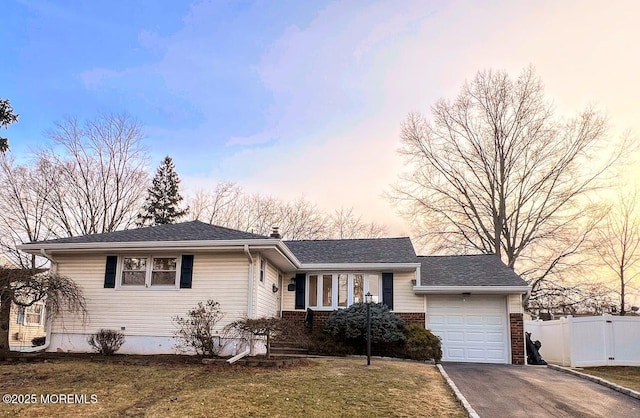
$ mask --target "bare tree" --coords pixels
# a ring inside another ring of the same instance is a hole
[[[40,164],[47,169],[45,175],[56,179],[49,193],[48,199],[56,232],[63,236],[70,236],[108,232],[129,227],[134,223],[138,211],[142,204],[148,180],[146,153],[141,143],[142,133],[137,123],[126,115],[105,115],[82,123],[70,118],[58,123],[48,134],[55,144],[54,148],[40,153]]]
[[[637,205],[638,191],[628,195],[620,195],[617,204],[612,207],[603,224],[597,231],[595,245],[596,252],[604,265],[615,275],[618,284],[616,292],[620,297],[619,308],[620,315],[624,316],[628,310],[626,301],[627,289],[631,282],[640,277],[640,209]]]
[[[232,182],[219,182],[212,192],[201,190],[197,192],[193,198],[189,200],[190,211],[188,215],[191,220],[198,220],[212,224],[223,225],[230,225],[232,214],[236,212],[238,200],[242,192],[241,188],[236,184]]]
[[[13,269],[0,267],[0,359],[4,359],[10,354],[9,339],[10,314],[12,305],[29,306],[41,301],[45,301],[47,316],[50,319],[64,312],[79,313],[85,316],[87,312],[82,290],[72,279],[52,273],[38,272],[33,269]]]
[[[362,220],[360,215],[355,214],[353,207],[349,208],[342,207],[335,210],[329,219],[330,223],[330,238],[344,239],[359,238],[378,238],[387,234],[387,227],[373,222],[368,223]]]
[[[480,71],[472,82],[464,85],[460,94],[454,101],[440,100],[432,108],[432,121],[419,114],[410,114],[402,126],[403,153],[412,170],[395,189],[393,196],[416,226],[418,235],[442,251],[495,253],[503,259],[509,267],[516,268],[516,262],[538,248],[549,248],[581,219],[583,196],[601,185],[602,176],[620,157],[620,149],[605,141],[606,119],[590,107],[566,122],[555,118],[552,106],[545,100],[542,82],[530,66],[514,81],[504,72]],[[549,260],[564,259],[561,254],[549,255]],[[570,254],[577,249],[568,247]]]
[[[293,240],[339,238],[376,238],[387,234],[387,229],[384,225],[363,221],[361,216],[356,215],[353,208],[336,210],[333,215],[328,215],[312,202],[301,196],[290,202],[267,195],[245,193],[236,183],[222,182],[211,192],[199,191],[188,203],[191,209],[190,218],[218,225],[269,236],[273,227],[277,226],[283,238]]]
[[[16,249],[16,246],[24,242],[30,242],[47,239],[51,236],[50,226],[48,222],[49,213],[47,204],[48,194],[52,186],[53,181],[45,175],[40,164],[30,165],[17,165],[13,159],[6,155],[0,155],[0,249],[15,265],[24,268],[35,268],[42,267],[47,261],[32,254],[26,254]]]

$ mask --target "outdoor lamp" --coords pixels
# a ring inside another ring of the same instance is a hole
[[[373,300],[373,296],[369,291],[365,296],[365,302],[367,306],[367,366],[371,365],[370,364],[371,350],[371,322],[370,307]]]

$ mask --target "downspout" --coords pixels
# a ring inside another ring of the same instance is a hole
[[[45,316],[46,320],[45,339],[45,344],[41,346],[25,348],[20,349],[19,352],[25,353],[29,353],[42,351],[46,351],[50,345],[51,341],[51,337],[52,319],[47,318],[46,309],[46,303],[45,305]],[[57,270],[57,263],[50,254],[47,254],[45,250],[41,248],[40,252],[42,256],[46,258],[51,262],[51,266],[50,270],[55,274]]]
[[[244,244],[244,251],[249,261],[249,271],[248,292],[247,318],[253,318],[253,304],[254,282],[253,278],[254,272],[254,260],[249,250],[248,244]]]
[[[248,244],[244,244],[244,251],[249,261],[249,270],[248,293],[247,318],[254,318],[253,307],[254,280],[254,261],[252,256],[249,250]],[[240,353],[243,354],[240,358],[246,356],[247,354],[254,355],[254,345],[253,336],[251,336],[249,342],[249,353]]]

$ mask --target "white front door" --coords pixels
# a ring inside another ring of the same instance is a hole
[[[506,296],[482,295],[473,295],[465,297],[461,295],[435,295],[427,297],[427,327],[442,339],[443,361],[489,363],[509,363],[509,337],[506,300]]]

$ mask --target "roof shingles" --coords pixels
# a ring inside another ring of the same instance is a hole
[[[497,255],[488,255],[431,256],[418,256],[421,266],[421,286],[526,286],[527,284],[521,277],[503,263]]]
[[[39,242],[45,244],[86,243],[108,243],[168,241],[190,241],[213,240],[235,240],[258,239],[268,239],[269,237],[236,230],[209,224],[199,221],[190,221],[181,223],[162,225],[104,233],[65,238]]]
[[[357,239],[327,240],[284,241],[285,245],[291,250],[302,264],[327,264],[334,263],[338,264],[351,263],[418,263],[413,245],[408,237],[401,238]]]

